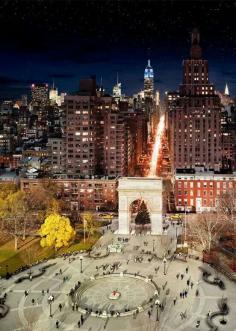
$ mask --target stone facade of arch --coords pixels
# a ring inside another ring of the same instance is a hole
[[[151,226],[151,234],[155,235],[162,234],[162,189],[163,191],[162,179],[158,178],[126,177],[119,179],[118,187],[119,201],[119,227],[118,234],[130,234],[130,227],[131,217],[130,206],[132,202],[138,199],[144,200],[150,214]]]

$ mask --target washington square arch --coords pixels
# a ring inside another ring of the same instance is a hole
[[[162,196],[163,186],[162,179],[157,177],[125,177],[119,179],[118,187],[119,201],[119,226],[118,233],[124,235],[130,233],[131,219],[131,210],[130,206],[134,201],[139,199],[145,202],[146,205],[149,212],[151,224],[151,235],[158,235],[162,234]]]

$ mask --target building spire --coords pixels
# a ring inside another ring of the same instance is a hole
[[[200,44],[200,34],[198,30],[196,28],[192,30],[191,37],[191,44],[190,55],[192,59],[201,59],[202,55],[202,52]]]
[[[119,82],[119,80],[118,71],[117,73],[117,86]]]
[[[148,59],[148,67],[150,67],[151,66],[150,59]]]
[[[224,94],[228,96],[230,95],[229,90],[227,83],[226,82]]]

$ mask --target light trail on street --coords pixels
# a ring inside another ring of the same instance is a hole
[[[148,177],[155,177],[156,175],[158,158],[160,154],[161,145],[162,137],[164,131],[165,125],[165,116],[163,115],[161,115],[159,122],[157,127],[155,140],[153,149],[152,156],[150,163],[150,169],[148,175]]]

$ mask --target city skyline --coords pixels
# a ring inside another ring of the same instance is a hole
[[[235,96],[236,90],[234,75],[236,45],[232,19],[236,9],[235,3],[229,2],[192,2],[188,5],[185,1],[175,2],[154,2],[148,1],[143,9],[143,1],[138,1],[134,6],[132,1],[121,2],[117,1],[112,2],[102,1],[99,5],[95,2],[55,1],[48,3],[44,1],[33,2],[3,1],[1,11],[1,27],[5,33],[2,37],[0,60],[0,92],[1,98],[16,98],[30,90],[31,82],[46,82],[50,84],[54,81],[59,90],[70,93],[78,89],[79,79],[95,74],[98,82],[102,78],[104,87],[110,94],[115,83],[117,71],[122,85],[122,91],[128,96],[143,88],[143,72],[150,57],[155,77],[155,88],[163,92],[177,89],[182,79],[181,61],[189,56],[190,32],[193,27],[199,28],[201,35],[201,44],[203,48],[203,58],[209,60],[210,81],[215,84],[217,90],[223,90],[227,82],[231,93]],[[62,9],[63,3],[66,14],[64,19]],[[101,20],[95,15],[99,9]],[[35,16],[34,11],[41,15]],[[210,24],[205,24],[206,18]],[[7,29],[4,28],[8,22]]]

